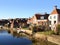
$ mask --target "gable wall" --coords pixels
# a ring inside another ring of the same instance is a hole
[[[55,24],[58,24],[58,14],[51,14],[50,16],[49,14],[48,20],[51,21],[51,24],[49,25],[53,31]],[[56,21],[56,23],[53,22]],[[54,17],[55,15],[55,19]]]

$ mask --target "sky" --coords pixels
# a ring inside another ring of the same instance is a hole
[[[60,0],[0,0],[0,19],[4,19],[13,18],[27,18],[31,17],[35,14],[37,13],[41,13],[42,14],[46,12],[50,14],[54,8],[55,4],[56,5],[58,6],[56,7],[60,9]]]

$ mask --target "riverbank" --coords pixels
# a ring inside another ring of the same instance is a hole
[[[46,41],[47,41],[58,44],[59,45],[60,45],[60,36],[54,35],[56,36],[52,35],[48,35],[37,33],[36,33],[33,35],[34,39],[37,39],[35,40],[39,39]],[[23,30],[27,33],[25,34],[28,34],[28,38],[29,38],[33,37],[30,35],[32,35],[32,31],[30,30],[20,29]],[[12,33],[15,32],[17,33],[17,29],[13,28],[13,30],[11,30]],[[5,31],[7,29],[9,32],[10,28],[6,28],[5,28]],[[40,40],[36,41],[38,42]]]
[[[35,33],[34,36],[35,38],[45,40],[49,41],[53,43],[55,43],[59,45],[60,45],[60,36],[58,35],[48,35],[37,33]],[[32,33],[32,31],[30,30],[21,29],[24,30],[31,35]]]

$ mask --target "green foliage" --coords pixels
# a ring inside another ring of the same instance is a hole
[[[50,35],[54,34],[54,31],[50,30],[49,31],[45,31],[39,32],[41,34]]]
[[[58,24],[57,29],[60,30],[60,25],[59,26]]]
[[[60,34],[60,24],[58,25],[57,26],[57,33]]]
[[[33,30],[33,28],[35,25],[34,24],[30,24],[29,26],[29,30]]]
[[[28,27],[24,27],[21,29],[29,30],[29,28]]]
[[[48,27],[44,25],[40,25],[37,27],[38,31],[48,31]]]

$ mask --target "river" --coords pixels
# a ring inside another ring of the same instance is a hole
[[[0,45],[32,45],[32,41],[25,37],[18,37],[20,38],[15,37],[7,32],[8,31],[2,30],[0,32]]]
[[[22,36],[16,36],[16,34],[14,34],[14,35],[5,30],[0,30],[0,45],[57,45],[57,44],[50,42],[37,39],[40,40],[38,42],[32,39],[33,40],[31,40],[25,36],[26,37]]]

